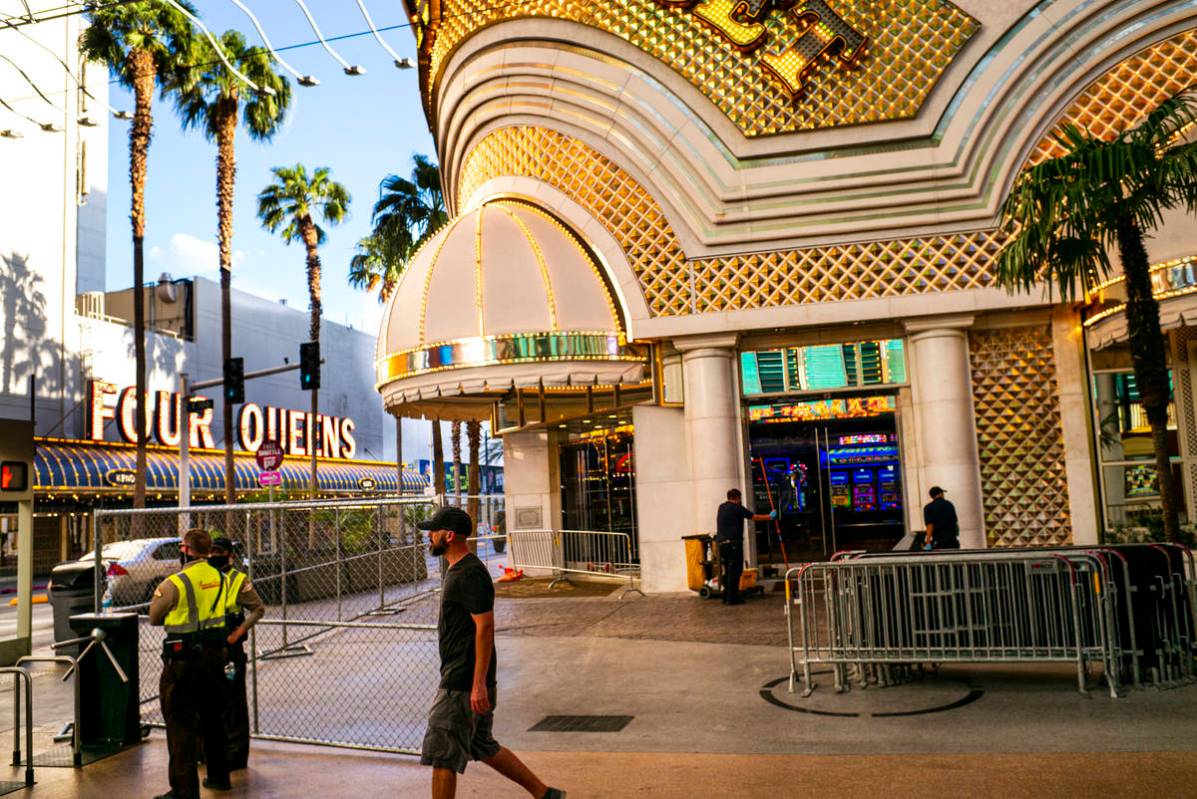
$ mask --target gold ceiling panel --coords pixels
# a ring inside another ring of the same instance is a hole
[[[1066,472],[1064,439],[1056,390],[1057,378],[1052,337],[1047,325],[988,331],[969,331],[969,343],[986,534],[989,546],[1057,546],[1071,544],[1072,535]]]
[[[655,0],[620,0],[616,2],[592,2],[580,0],[532,0],[502,4],[491,0],[442,0],[427,58],[429,66],[426,79],[435,79],[449,56],[470,35],[491,24],[517,18],[550,17],[582,23],[619,37],[670,66],[706,95],[748,137],[915,117],[933,86],[981,24],[947,0],[835,0],[829,4],[842,20],[869,39],[855,67],[847,67],[825,58],[803,76],[801,92],[794,97],[771,64],[783,63],[812,24],[789,13],[775,11],[764,21],[764,43],[752,52],[745,52],[726,36],[688,9],[663,5]],[[432,97],[431,86],[425,86],[425,97]]]
[[[1073,103],[1028,159],[1028,166],[1062,155],[1064,150],[1055,139],[1065,124],[1072,123],[1092,136],[1111,140],[1140,121],[1164,100],[1197,81],[1197,29],[1192,29],[1167,39],[1123,61],[1089,86]]]

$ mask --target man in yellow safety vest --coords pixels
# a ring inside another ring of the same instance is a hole
[[[210,535],[202,529],[191,529],[184,535],[180,546],[185,568],[160,583],[151,600],[149,614],[151,624],[165,627],[160,697],[168,744],[170,791],[155,799],[198,799],[200,794],[197,767],[199,741],[202,735],[207,760],[204,787],[216,790],[231,790],[226,757],[226,743],[221,711],[224,701],[225,625],[228,585],[223,574],[207,562],[212,543]]]
[[[223,715],[227,739],[227,761],[230,772],[246,768],[249,754],[249,721],[246,688],[247,657],[244,645],[248,632],[265,614],[265,606],[246,574],[235,567],[232,561],[234,544],[228,537],[218,536],[213,539],[209,564],[224,573],[228,584],[226,608],[227,646],[228,661],[234,668],[232,680],[226,687]]]

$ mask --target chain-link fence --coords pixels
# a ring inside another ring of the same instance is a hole
[[[425,539],[415,526],[439,505],[437,498],[394,498],[350,501],[297,501],[209,507],[97,511],[93,520],[97,570],[97,608],[102,590],[111,593],[114,608],[142,613],[140,673],[143,722],[160,723],[158,699],[163,631],[148,624],[147,604],[157,584],[180,568],[179,533],[195,526],[235,540],[234,563],[248,573],[268,612],[250,635],[247,679],[252,733],[257,737],[402,752],[419,751],[426,713],[438,681],[439,667],[436,634],[441,559],[430,556]],[[478,554],[498,576],[506,542],[502,535],[502,497],[463,497],[478,521]]]

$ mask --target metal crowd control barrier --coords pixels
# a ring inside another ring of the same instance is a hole
[[[12,766],[18,768],[25,765],[24,782],[0,782],[0,796],[35,785],[33,762],[32,679],[29,672],[17,666],[11,667],[0,667],[0,674],[11,674],[14,678],[13,696],[14,736]],[[25,749],[29,760],[23,763],[20,740],[21,734],[21,713],[20,690],[22,681],[25,681]]]
[[[625,533],[575,530],[518,530],[507,533],[514,568],[544,572],[553,577],[550,586],[567,579],[571,574],[627,580],[627,585],[620,593],[620,599],[632,592],[644,594],[635,584],[640,577],[640,564],[634,561],[631,536]]]
[[[811,665],[831,665],[837,692],[848,688],[850,668],[862,685],[872,678],[883,684],[893,679],[895,671],[915,664],[957,662],[1075,662],[1079,690],[1084,694],[1089,666],[1100,663],[1112,697],[1118,697],[1127,677],[1136,688],[1146,679],[1157,685],[1173,685],[1194,679],[1195,637],[1193,559],[1187,548],[1171,545],[893,554],[841,553],[830,562],[806,564],[790,569],[786,575],[788,635],[791,659],[790,691],[795,691],[801,670],[805,697],[815,689]]]

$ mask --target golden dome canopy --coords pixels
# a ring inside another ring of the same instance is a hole
[[[489,398],[515,387],[636,383],[642,380],[644,357],[629,350],[619,307],[600,264],[578,236],[549,213],[523,201],[505,199],[488,202],[452,220],[423,246],[409,264],[385,312],[376,347],[377,381],[389,410],[403,408],[453,419],[454,413],[444,407],[446,400]],[[482,415],[478,407],[458,415],[472,418]]]

